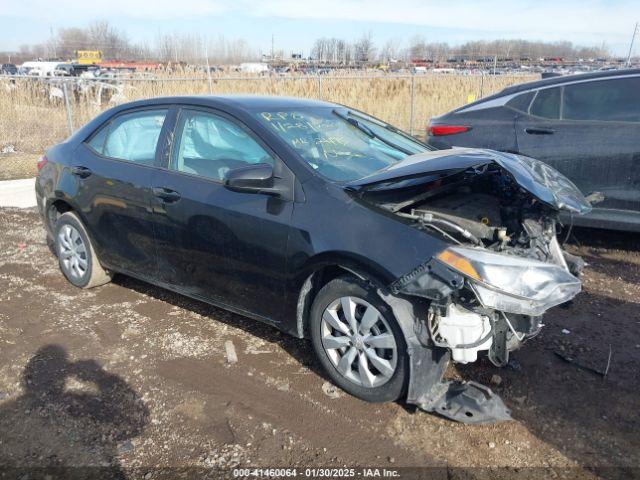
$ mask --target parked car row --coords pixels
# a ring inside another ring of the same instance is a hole
[[[19,67],[9,63],[0,65],[0,75],[21,75],[45,77],[58,76],[78,76],[90,69],[95,68],[94,66],[75,63],[61,62],[31,61],[33,62],[25,62]]]
[[[520,154],[543,161],[568,177],[596,204],[589,215],[564,219],[576,225],[635,231],[640,231],[640,69],[627,69],[557,77],[508,87],[500,92],[432,119],[428,128],[428,143],[437,148],[463,147],[484,148]]]

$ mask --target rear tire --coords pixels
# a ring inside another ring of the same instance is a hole
[[[90,288],[106,284],[111,280],[111,275],[100,265],[91,241],[81,220],[74,212],[66,212],[57,219],[54,231],[54,240],[55,252],[58,258],[60,269],[70,283],[79,288]]]
[[[379,403],[397,400],[405,393],[409,370],[407,349],[403,334],[389,306],[379,297],[374,288],[350,276],[346,276],[332,280],[321,289],[313,301],[310,314],[310,334],[314,350],[318,359],[333,382],[348,393],[366,401]]]

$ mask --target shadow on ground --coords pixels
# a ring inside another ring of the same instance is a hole
[[[141,433],[148,421],[149,412],[134,390],[119,377],[106,371],[93,360],[70,361],[63,347],[51,344],[40,348],[27,363],[22,375],[23,393],[20,397],[3,403],[0,409],[0,476],[6,478],[126,478],[117,459],[120,450],[128,448],[129,441]]]

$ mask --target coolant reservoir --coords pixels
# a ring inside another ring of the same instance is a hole
[[[478,351],[487,350],[492,346],[492,336],[478,346],[466,348],[454,348],[458,345],[463,345],[474,344],[490,333],[491,327],[488,317],[472,312],[454,304],[450,304],[447,308],[446,316],[440,317],[438,325],[438,333],[441,338],[445,340],[451,349],[453,360],[460,363],[467,363],[476,361]]]

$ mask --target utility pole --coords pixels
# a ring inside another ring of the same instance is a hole
[[[208,82],[209,90],[209,94],[212,95],[213,93],[212,80],[211,76],[211,72],[208,55],[208,39],[205,39],[205,51],[206,65]]]
[[[51,44],[53,52],[53,59],[57,59],[56,43],[53,31],[53,27],[51,26],[50,25]]]
[[[173,45],[175,62],[177,65],[178,61],[178,57],[177,44],[178,43],[177,34],[174,33],[173,38]]]
[[[635,38],[638,32],[639,23],[637,22],[636,21],[630,44],[626,65],[628,68],[630,65],[632,52]]]

